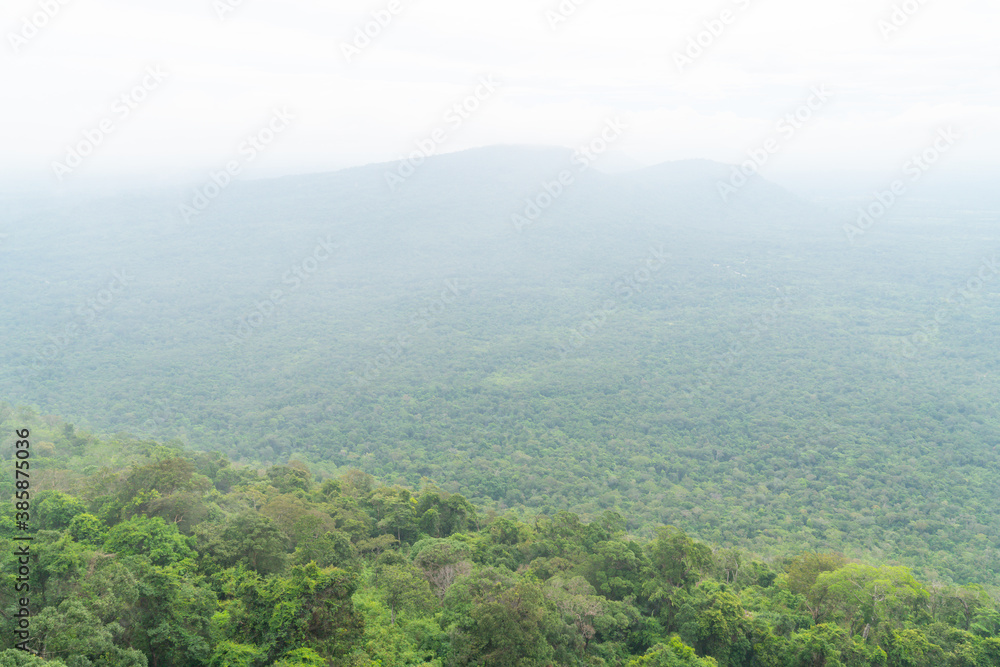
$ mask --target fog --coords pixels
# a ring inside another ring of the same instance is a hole
[[[1000,138],[996,30],[1000,7],[988,2],[871,2],[803,3],[790,0],[658,3],[645,0],[512,1],[486,4],[447,0],[321,3],[305,0],[191,0],[163,3],[129,0],[15,0],[0,9],[4,37],[0,83],[9,97],[3,109],[5,136],[0,162],[3,193],[94,193],[154,187],[194,186],[233,160],[241,160],[240,179],[310,173],[397,159],[415,152],[444,153],[500,143],[576,147],[589,143],[607,120],[617,118],[629,127],[601,160],[609,171],[683,159],[707,159],[737,165],[774,143],[755,167],[765,177],[811,197],[865,197],[895,179],[905,162],[927,150],[941,128],[952,128],[961,138],[934,166],[924,192],[949,192],[959,185],[986,201]],[[289,117],[288,124],[247,161],[246,143],[264,132],[277,109]]]
[[[365,619],[350,664],[716,664],[646,650],[661,641],[742,646],[717,664],[798,663],[980,665],[998,654],[1000,602],[985,605],[986,588],[942,589],[941,583],[988,585],[995,594],[1000,570],[1000,6],[991,1],[841,0],[7,0],[0,11],[0,457],[10,461],[0,490],[18,501],[0,520],[0,535],[36,522],[39,552],[31,563],[43,656],[80,652],[64,664],[125,664],[104,648],[113,642],[136,659],[128,664],[345,664],[339,638],[353,589]],[[522,658],[482,639],[489,656],[461,658],[466,592],[397,614],[384,605],[403,564],[427,587],[419,556],[452,539],[473,557],[457,588],[514,601],[532,636],[576,637],[573,659]],[[873,575],[857,598],[856,563],[812,567],[828,553],[892,566]],[[303,565],[291,573],[257,570],[257,525],[271,525],[275,568]],[[197,546],[197,558],[136,555],[120,534],[160,555],[162,544]],[[291,662],[276,659],[308,631],[324,634]],[[459,526],[456,499],[474,502],[484,522]],[[307,596],[337,619],[272,595]],[[899,584],[912,566],[930,590]],[[529,609],[535,599],[550,606],[552,623]],[[0,596],[8,617],[28,604]]]

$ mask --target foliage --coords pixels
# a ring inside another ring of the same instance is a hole
[[[252,485],[294,495],[353,469],[417,497],[417,512],[362,513],[399,541],[479,530],[490,515],[511,512],[524,523],[565,510],[592,524],[607,510],[619,512],[632,536],[648,542],[664,524],[711,545],[777,558],[809,551],[865,555],[907,566],[925,581],[995,585],[1000,566],[1000,435],[996,273],[983,271],[981,252],[995,244],[995,219],[979,211],[928,213],[924,201],[898,202],[893,222],[849,245],[841,229],[780,197],[739,198],[747,207],[723,207],[713,188],[729,171],[664,187],[658,170],[598,179],[555,206],[528,236],[500,234],[513,202],[538,185],[536,158],[521,156],[501,179],[442,172],[400,199],[360,185],[382,173],[358,171],[248,187],[239,197],[213,204],[212,221],[191,234],[163,235],[155,210],[177,209],[175,201],[94,201],[92,207],[54,206],[49,225],[17,222],[19,252],[4,251],[5,317],[0,318],[0,398],[39,408],[3,407],[3,429],[38,424],[38,471],[54,489],[77,496],[109,526],[138,514],[159,516],[189,535],[189,524],[221,520],[208,494]],[[315,236],[347,238],[358,251],[341,253],[242,337],[235,325],[256,313]],[[144,274],[88,327],[72,314],[94,297],[102,271],[126,258]],[[92,497],[72,472],[91,467],[90,480],[131,467],[128,451],[145,448],[142,463]],[[345,484],[340,522],[359,518],[352,500],[392,501]],[[437,317],[425,317],[450,278],[463,286]],[[479,517],[447,504],[447,493],[464,495]],[[180,457],[176,444],[211,452]],[[441,491],[421,501],[428,479]],[[498,548],[493,557],[511,564],[513,554]],[[509,175],[518,186],[496,189]],[[711,168],[686,163],[687,173]],[[66,414],[76,426],[49,417]]]
[[[133,457],[127,468],[67,472],[61,488],[39,492],[43,529],[33,534],[30,576],[33,640],[44,662],[11,652],[0,655],[0,664],[115,665],[126,667],[309,665],[388,666],[499,666],[600,665],[692,667],[976,667],[1000,664],[1000,606],[994,589],[981,585],[923,584],[907,567],[831,553],[801,552],[773,558],[731,547],[712,547],[675,526],[661,526],[647,539],[628,534],[626,517],[608,510],[591,521],[565,510],[525,518],[481,511],[462,496],[427,483],[418,492],[353,471],[335,478],[317,479],[301,461],[261,472],[149,442],[119,442],[118,454]],[[196,506],[171,522],[148,490],[173,499],[195,487],[205,489]],[[13,585],[16,561],[11,548],[4,557],[0,610],[11,619],[17,608]],[[0,516],[0,530],[8,541],[16,527],[9,512]],[[82,457],[102,441],[76,435]],[[13,637],[7,634],[0,648],[13,648]]]

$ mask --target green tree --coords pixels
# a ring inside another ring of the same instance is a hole
[[[793,593],[804,596],[807,603],[814,622],[818,621],[823,608],[826,592],[825,588],[814,588],[818,577],[821,573],[834,571],[845,565],[848,560],[843,555],[832,553],[822,554],[809,552],[801,554],[792,561],[787,570],[787,586]]]
[[[448,540],[423,540],[413,545],[411,552],[414,565],[420,570],[439,600],[443,600],[449,588],[458,577],[470,575],[472,568],[472,555],[468,545]]]
[[[287,556],[287,539],[272,519],[255,512],[246,511],[228,519],[222,526],[207,523],[199,525],[196,531],[198,543],[198,551],[223,568],[233,567],[241,563],[262,574],[281,572],[285,567]]]
[[[627,663],[627,667],[716,667],[718,663],[712,657],[699,657],[693,648],[684,644],[680,638],[675,635],[671,637],[667,643],[658,644],[650,649],[644,656],[632,659]]]
[[[30,583],[33,601],[42,606],[57,606],[65,599],[73,596],[80,578],[86,570],[88,551],[85,546],[75,542],[67,532],[39,531],[35,534],[31,547],[31,566]],[[18,562],[18,558],[10,558],[12,563]],[[7,571],[17,570],[15,565]]]
[[[212,655],[208,663],[208,667],[253,667],[266,656],[266,650],[258,646],[247,644],[240,644],[227,640],[219,642],[214,648]]]
[[[267,476],[270,483],[273,486],[282,494],[290,494],[297,490],[304,491],[309,491],[311,484],[311,475],[306,467],[300,463],[296,462],[297,466],[289,465],[285,466],[281,465],[271,466],[267,471]]]
[[[377,528],[381,531],[392,534],[402,543],[405,538],[412,538],[416,536],[417,529],[416,514],[416,503],[408,490],[400,487],[380,487],[374,491],[370,499],[377,521]]]
[[[451,604],[451,617],[456,620],[451,627],[452,650],[448,657],[447,665],[481,665],[485,667],[541,667],[550,663],[555,654],[555,648],[549,640],[554,619],[538,582],[514,580],[494,570],[484,570],[461,580],[451,587],[446,598]]]
[[[932,644],[920,630],[913,628],[898,631],[891,629],[881,634],[879,644],[886,653],[888,667],[935,667],[946,663],[946,658],[943,650],[939,646]]]
[[[82,513],[75,516],[71,521],[69,527],[69,532],[73,539],[79,542],[92,545],[102,545],[106,541],[108,532],[106,526],[95,515],[88,513]]]
[[[122,627],[116,622],[105,624],[87,608],[81,599],[66,599],[57,607],[46,607],[37,614],[34,620],[33,629],[38,645],[37,653],[42,657],[67,659],[71,665],[80,664],[82,658],[95,662],[118,665],[122,667],[146,667],[148,661],[141,651],[116,645],[115,640],[122,632]]]
[[[436,601],[430,587],[421,570],[393,552],[387,552],[380,557],[374,573],[374,582],[381,591],[390,610],[390,624],[395,624],[397,613],[404,610],[426,613],[436,606]]]
[[[274,663],[274,667],[291,667],[295,666],[314,667],[325,667],[330,663],[316,652],[309,648],[299,648],[288,652],[283,655]]]
[[[544,595],[556,608],[567,622],[571,624],[579,634],[579,651],[581,658],[597,634],[601,619],[612,605],[604,597],[597,595],[597,591],[582,577],[577,577],[567,580],[557,576],[550,579],[544,585]],[[606,632],[610,629],[605,623],[604,628]]]
[[[751,637],[752,631],[739,598],[713,581],[702,581],[677,613],[677,621],[681,638],[688,644],[695,647],[700,653],[714,657],[722,667],[735,667],[746,664],[753,651]]]
[[[327,660],[343,661],[363,633],[363,622],[354,609],[352,599],[356,586],[355,578],[347,572],[334,568],[321,569],[313,563],[292,567],[287,578],[275,575],[264,578],[249,570],[234,571],[233,594],[239,604],[234,608],[229,626],[236,634],[227,639],[241,644],[256,645],[266,649],[267,665],[292,649],[309,648]]]
[[[906,621],[927,619],[926,605],[930,594],[913,577],[907,568],[886,566],[880,567],[858,564],[849,564],[837,570],[820,574],[810,592],[810,597],[826,610],[824,617],[844,622],[851,636],[859,634],[865,639],[884,622],[894,623],[898,626]]]
[[[166,565],[187,558],[193,558],[195,554],[190,547],[187,540],[173,524],[168,524],[160,517],[135,516],[115,526],[110,530],[103,546],[106,552],[127,555],[142,555],[148,557],[154,565]]]
[[[47,660],[31,653],[15,649],[9,649],[4,651],[0,652],[0,667],[67,667],[66,663],[59,660]]]
[[[587,569],[587,578],[603,596],[613,600],[623,600],[630,597],[634,598],[641,594],[644,582],[643,573],[649,571],[649,561],[641,546],[634,542],[604,541],[595,544]]]
[[[297,565],[304,565],[311,561],[322,567],[331,567],[347,568],[351,566],[356,557],[356,549],[345,533],[334,530],[316,536],[310,535],[299,540],[299,544],[292,557],[292,562]]]
[[[35,498],[36,514],[34,519],[37,524],[37,528],[45,530],[63,530],[69,527],[75,516],[86,513],[86,506],[77,498],[58,491],[43,491]]]
[[[713,561],[711,550],[705,545],[694,541],[682,531],[672,526],[658,528],[655,539],[646,546],[649,564],[642,591],[653,607],[655,614],[665,614],[666,625],[670,626],[672,617],[685,596],[704,573],[711,569]]]
[[[836,625],[830,624],[821,624],[800,631],[794,634],[787,650],[788,660],[788,667],[843,667],[841,660],[841,653],[846,637],[845,631]]]

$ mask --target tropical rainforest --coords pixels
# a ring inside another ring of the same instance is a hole
[[[219,453],[191,453],[178,445],[128,438],[98,439],[56,419],[32,421],[32,480],[46,489],[34,495],[29,583],[32,602],[30,653],[14,649],[12,633],[4,632],[0,664],[65,666],[438,665],[546,666],[550,665],[713,666],[992,666],[1000,662],[1000,602],[983,586],[920,581],[905,567],[848,558],[838,553],[794,552],[768,559],[737,548],[719,548],[694,539],[675,526],[658,526],[647,540],[631,537],[621,514],[609,510],[588,521],[566,510],[527,521],[481,508],[427,480],[419,489],[383,485],[361,470],[321,479],[299,460],[263,468],[235,466]],[[13,585],[19,557],[5,553],[0,608],[10,620],[18,607]],[[19,530],[9,512],[0,527],[9,542]],[[3,425],[31,417],[5,408]]]
[[[562,149],[499,147],[434,157],[393,192],[385,184],[386,165],[234,184],[196,216],[179,214],[189,191],[4,203],[0,215],[1,324],[0,387],[4,497],[13,499],[16,430],[32,432],[32,630],[38,657],[7,652],[0,664],[195,665],[331,664],[336,665],[998,665],[996,612],[1000,548],[1000,444],[996,214],[943,207],[913,195],[866,229],[855,229],[860,202],[806,202],[758,177],[723,201],[717,187],[731,168],[710,162],[671,163],[621,174],[580,173],[559,197],[531,211],[573,156]],[[14,623],[14,580],[3,584],[2,613]],[[18,528],[14,500],[3,508],[9,545]],[[4,550],[6,578],[17,572],[14,546]]]

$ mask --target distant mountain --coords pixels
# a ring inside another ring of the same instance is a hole
[[[361,338],[404,311],[433,285],[460,275],[483,285],[525,290],[516,298],[555,297],[561,289],[581,289],[629,269],[655,246],[672,245],[679,264],[698,265],[697,250],[717,234],[815,223],[820,213],[777,186],[755,177],[725,203],[717,190],[733,167],[706,161],[673,162],[619,174],[602,173],[569,149],[555,147],[497,146],[435,156],[418,165],[375,164],[332,172],[253,181],[235,181],[221,189],[207,179],[196,187],[158,195],[28,202],[7,209],[0,230],[9,236],[0,242],[6,315],[0,325],[6,344],[1,351],[0,397],[36,403],[68,416],[84,416],[105,429],[133,428],[146,422],[143,409],[106,410],[107,401],[125,403],[168,390],[188,395],[181,378],[167,376],[193,354],[211,359],[226,349],[226,336],[273,289],[287,292],[274,317],[288,320],[280,330],[270,322],[258,331],[284,357],[285,339],[339,337],[334,329],[317,336],[315,324],[329,322],[326,312],[309,309],[320,303],[342,309],[335,321]],[[298,275],[319,242],[337,245],[336,256],[314,273]],[[90,303],[105,293],[116,272],[135,277],[109,304]],[[329,381],[345,385],[358,366],[346,362]],[[357,352],[345,346],[338,353],[346,359]]]
[[[262,265],[293,260],[305,238],[331,233],[351,252],[343,261],[361,264],[384,261],[399,269],[421,257],[429,268],[454,267],[464,258],[519,251],[524,239],[532,235],[570,245],[585,241],[615,244],[634,233],[648,234],[664,225],[714,227],[731,223],[774,224],[820,214],[782,189],[756,177],[724,203],[717,188],[730,175],[730,166],[704,161],[673,162],[625,173],[605,174],[594,168],[583,168],[570,149],[514,146],[497,146],[432,157],[409,172],[398,163],[375,164],[334,172],[255,181],[237,181],[220,191],[208,179],[196,191],[216,194],[201,211],[194,188],[151,198],[128,196],[114,198],[46,202],[44,208],[28,208],[8,218],[8,247],[22,251],[12,258],[13,280],[42,273],[71,285],[112,263],[131,263],[158,274],[157,284],[177,274],[235,276],[248,264]],[[569,185],[559,184],[559,174],[569,174]]]
[[[160,194],[16,202],[0,212],[0,342],[0,399],[68,417],[80,427],[168,438],[251,462],[302,458],[320,475],[360,468],[384,481],[419,485],[423,476],[497,511],[576,511],[590,517],[610,508],[624,511],[636,532],[671,522],[719,544],[846,551],[907,540],[907,560],[966,581],[1000,567],[1000,550],[967,547],[978,533],[1000,545],[1000,451],[995,399],[1000,383],[995,341],[998,292],[991,278],[960,301],[948,297],[980,273],[983,249],[996,234],[993,221],[954,213],[910,220],[895,210],[852,244],[842,230],[846,221],[760,177],[741,178],[737,166],[688,160],[609,174],[564,148],[500,146],[435,156],[418,165],[373,164],[335,172],[216,184],[212,180]],[[928,528],[910,516],[948,527],[948,545],[923,546]]]

